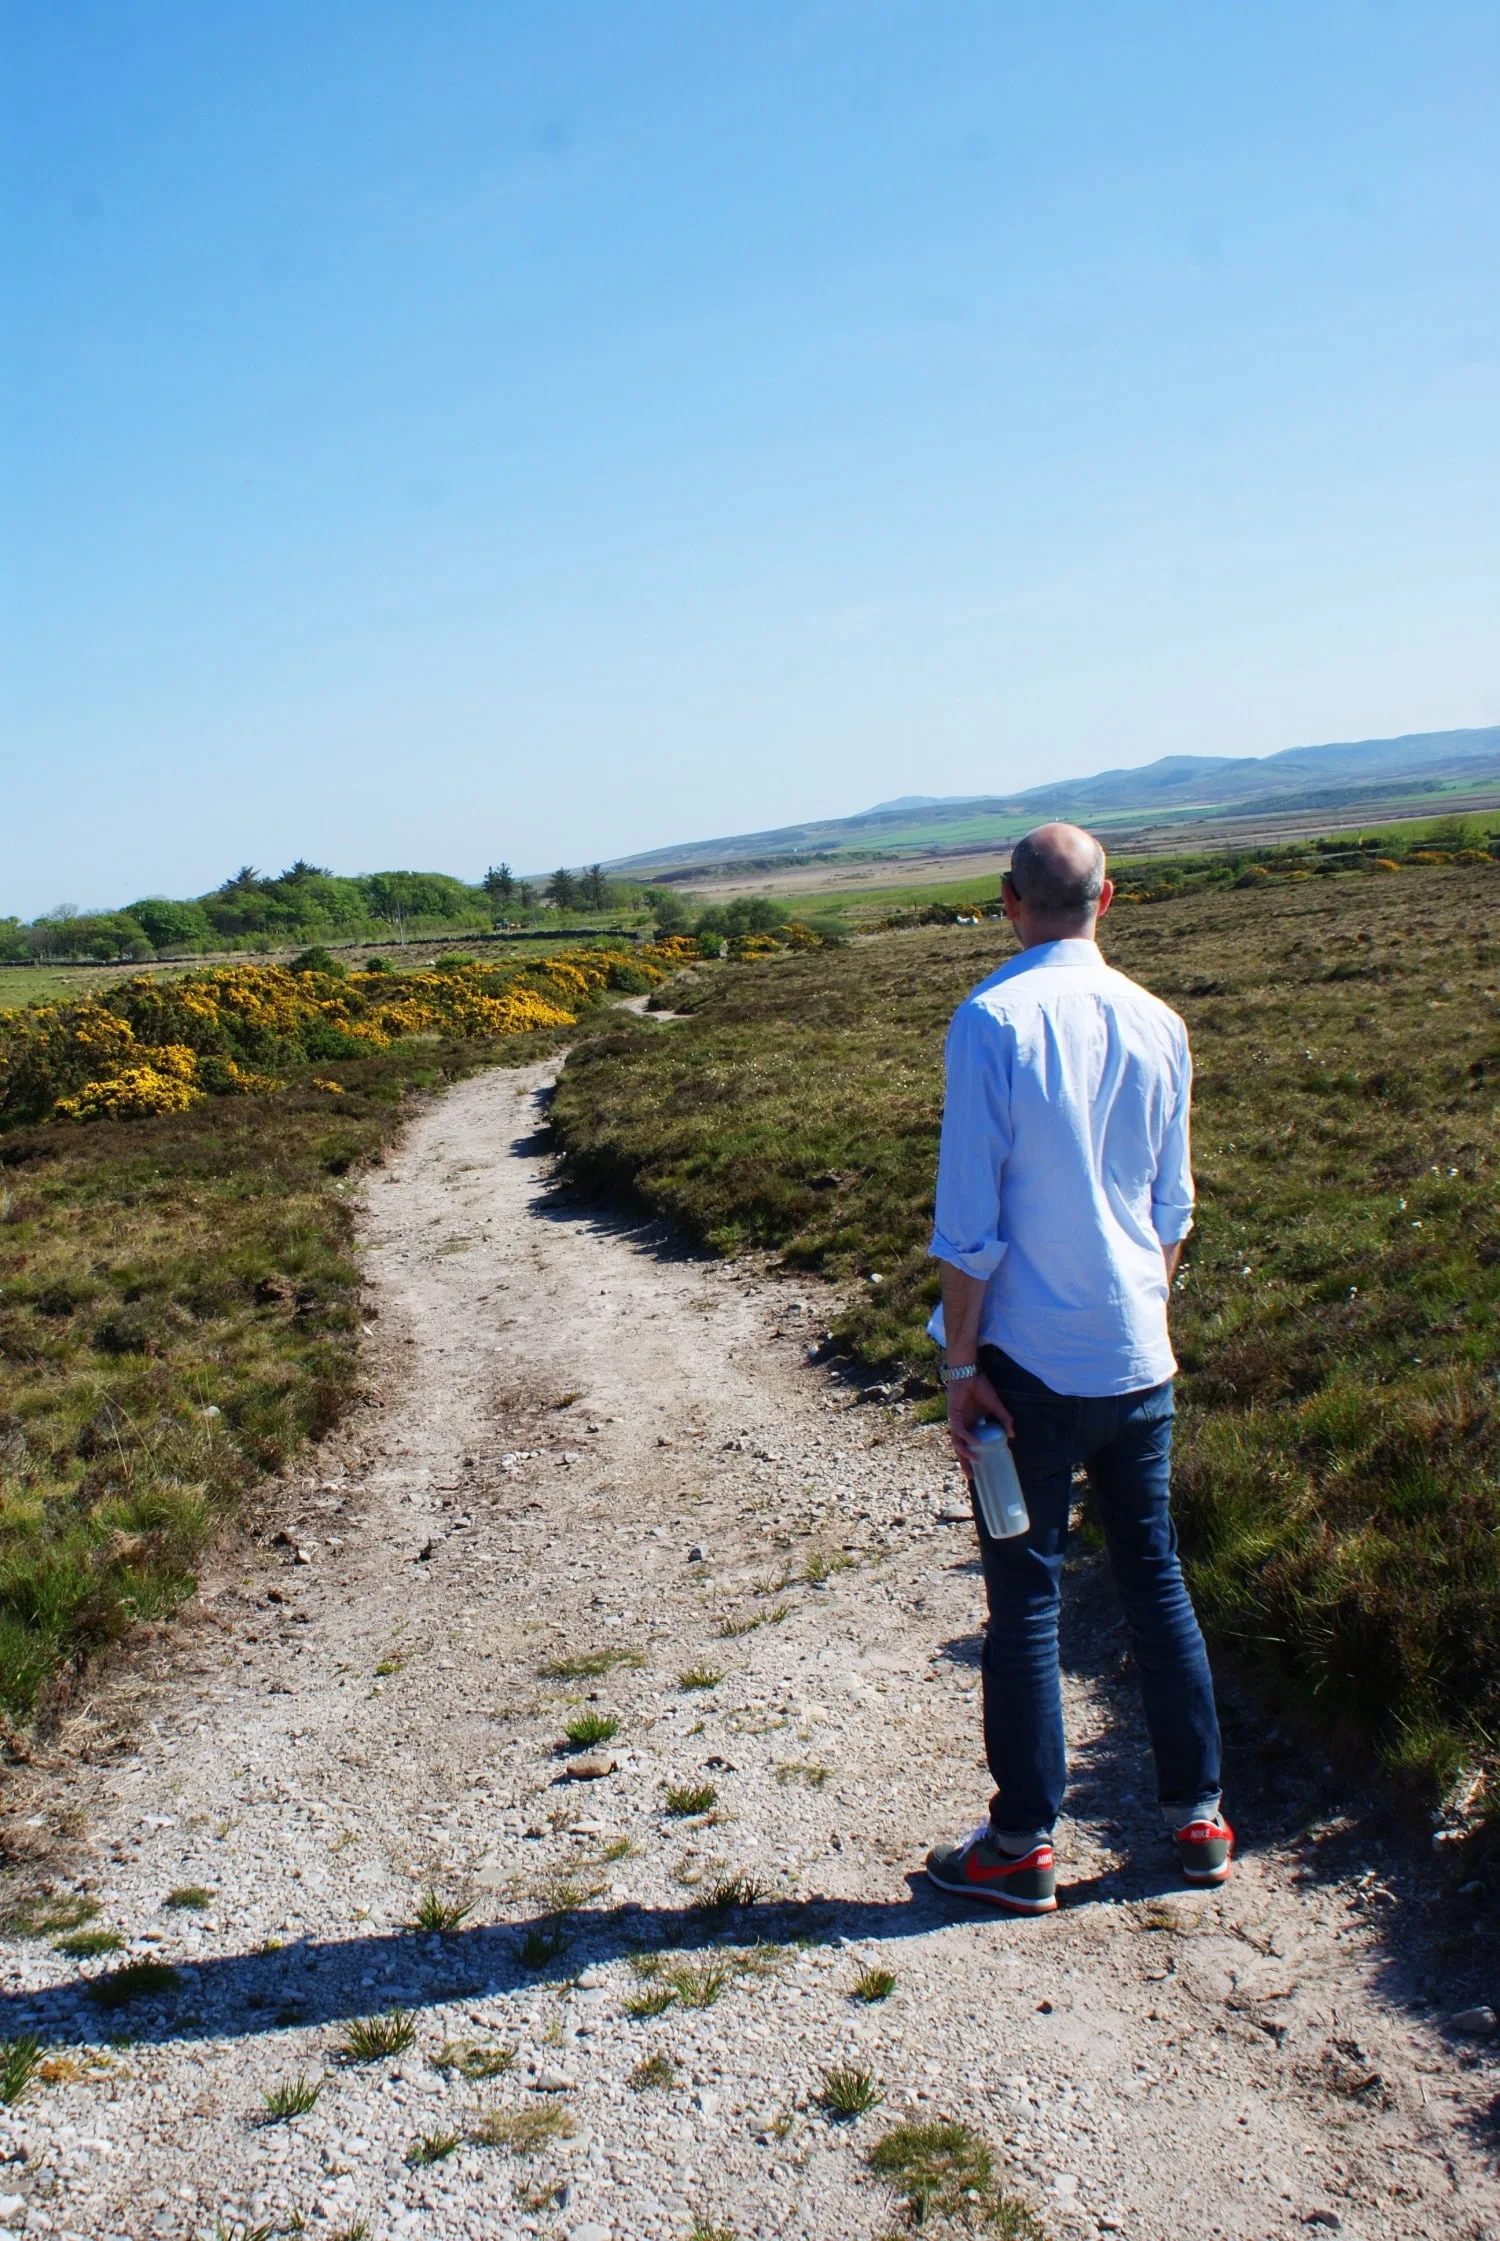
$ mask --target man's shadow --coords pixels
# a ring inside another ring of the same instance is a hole
[[[766,1900],[720,1912],[693,1905],[650,1907],[632,1903],[464,1929],[437,1936],[396,1930],[333,1940],[300,1939],[282,1947],[192,1961],[173,1971],[154,1963],[157,1983],[112,2006],[136,1962],[40,1992],[0,1994],[0,2041],[34,2036],[45,2043],[157,2042],[185,2037],[226,2041],[259,2037],[286,2029],[332,2024],[396,2008],[415,2014],[428,2007],[571,1982],[583,1967],[654,1954],[690,1965],[732,1960],[736,1950],[929,1935],[954,1917],[952,1905],[912,1872],[904,1896],[864,1901],[816,1897]]]

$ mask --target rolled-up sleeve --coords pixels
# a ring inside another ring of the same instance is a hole
[[[946,1045],[946,1090],[938,1168],[934,1230],[928,1253],[976,1278],[987,1281],[1003,1259],[1008,1246],[1000,1234],[1001,1177],[1011,1146],[1009,1037],[1003,1026],[977,1004],[967,1002],[955,1013]]]
[[[1190,1116],[1192,1073],[1191,1060],[1184,1036],[1174,1098],[1158,1157],[1157,1170],[1152,1190],[1152,1224],[1163,1247],[1179,1243],[1192,1230],[1195,1193],[1190,1160]]]

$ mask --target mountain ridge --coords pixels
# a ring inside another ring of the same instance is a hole
[[[843,818],[817,820],[670,846],[613,860],[604,868],[614,874],[663,877],[751,860],[842,854],[851,850],[998,845],[1031,822],[1062,816],[1084,822],[1139,815],[1193,818],[1240,808],[1251,814],[1351,805],[1407,787],[1414,794],[1438,792],[1445,781],[1500,779],[1500,725],[1291,747],[1265,757],[1166,756],[1146,765],[1113,768],[1024,790],[945,796],[904,795]]]

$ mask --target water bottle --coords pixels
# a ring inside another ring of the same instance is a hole
[[[980,1450],[973,1466],[973,1484],[979,1513],[986,1532],[994,1539],[1006,1539],[1020,1536],[1029,1530],[1029,1515],[1007,1436],[1000,1422],[986,1418],[975,1425],[974,1436]]]

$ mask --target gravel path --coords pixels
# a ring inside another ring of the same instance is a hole
[[[1222,1894],[1180,1891],[1165,1853],[1109,1583],[1085,1553],[1072,1583],[1069,1700],[1078,1776],[1059,1844],[1069,1901],[1055,1917],[1017,1922],[950,1908],[917,1874],[927,1844],[973,1824],[986,1798],[975,1698],[980,1588],[972,1532],[941,1438],[808,1361],[828,1307],[815,1288],[678,1254],[660,1237],[551,1195],[539,1101],[547,1076],[492,1071],[430,1108],[364,1189],[372,1393],[308,1467],[271,1490],[262,1540],[228,1553],[191,1608],[70,1731],[49,1761],[10,1772],[4,1835],[18,1889],[87,1899],[122,1951],[73,1961],[40,1935],[5,1943],[0,2039],[38,2033],[52,2072],[0,2115],[0,2235],[135,2236],[284,2231],[622,2241],[699,2233],[875,2241],[901,2222],[865,2157],[895,2118],[962,2118],[989,2138],[1001,2184],[1057,2236],[1500,2236],[1500,2198],[1490,2166],[1491,2053],[1452,2024],[1487,1988],[1412,1944],[1431,1878],[1305,1751],[1229,1701],[1233,1811],[1249,1842]],[[172,1964],[168,1989],[104,2011],[84,1988],[123,1963]],[[403,2010],[412,2044],[367,2062],[340,2055],[351,2020]],[[817,2101],[827,2070],[869,2070],[884,2104],[841,2124]],[[618,1718],[618,1734],[570,1775],[563,1723],[591,1713]],[[267,2123],[263,2096],[300,2075],[323,2086],[310,2112]],[[449,1935],[410,1931],[425,1890],[473,1908]],[[896,1980],[879,2002],[851,1996],[869,1969]]]

